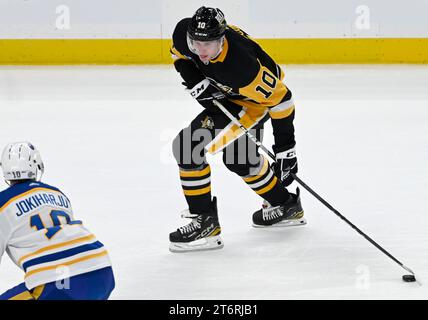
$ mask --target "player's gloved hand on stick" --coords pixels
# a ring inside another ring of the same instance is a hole
[[[295,147],[282,151],[276,152],[276,161],[273,165],[273,169],[277,177],[281,179],[282,183],[285,187],[290,185],[294,180],[290,173],[297,173],[298,171],[297,161]]]
[[[213,107],[213,100],[221,100],[225,98],[224,94],[212,85],[208,79],[204,79],[197,84],[191,88],[186,89],[187,92],[201,104],[204,108],[208,108]],[[187,86],[185,82],[183,84]]]

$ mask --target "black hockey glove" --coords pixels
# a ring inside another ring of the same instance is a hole
[[[276,161],[273,165],[273,169],[277,177],[281,179],[283,186],[287,187],[292,183],[294,179],[291,175],[291,173],[297,173],[298,171],[297,161],[295,148],[294,147],[284,151],[276,152]]]
[[[225,98],[224,94],[212,85],[208,79],[204,79],[192,88],[185,89],[189,94],[198,101],[204,108],[208,108],[213,107],[213,100],[221,100]],[[182,83],[185,85],[187,83]]]

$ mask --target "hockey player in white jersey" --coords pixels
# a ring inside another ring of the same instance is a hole
[[[39,153],[31,143],[25,142],[8,144],[1,155],[1,166],[5,181],[11,186],[0,193],[0,260],[5,251],[11,259],[25,274],[23,283],[0,295],[0,300],[103,300],[108,298],[115,285],[113,272],[107,250],[101,242],[89,231],[83,226],[82,221],[75,220],[70,201],[58,188],[40,182],[44,167]]]

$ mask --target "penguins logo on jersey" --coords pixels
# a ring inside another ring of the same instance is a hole
[[[200,122],[202,123],[201,127],[204,128],[209,129],[213,129],[214,127],[214,123],[211,117],[207,116],[206,116],[204,120]]]

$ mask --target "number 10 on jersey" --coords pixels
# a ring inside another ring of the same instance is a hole
[[[53,227],[46,227],[41,218],[39,214],[31,216],[30,221],[30,226],[39,230],[47,229],[45,235],[49,240],[53,238],[62,228],[61,223],[60,217],[65,218],[66,224],[71,225],[82,224],[80,220],[72,221],[69,215],[65,212],[61,210],[52,210],[50,213],[50,217],[52,221]]]
[[[269,73],[267,71],[263,70],[262,75],[262,79],[263,83],[268,87],[266,88],[265,86],[259,85],[256,88],[256,90],[264,95],[265,99],[267,99],[272,95],[272,91],[269,89],[275,89],[277,82],[276,78]]]

